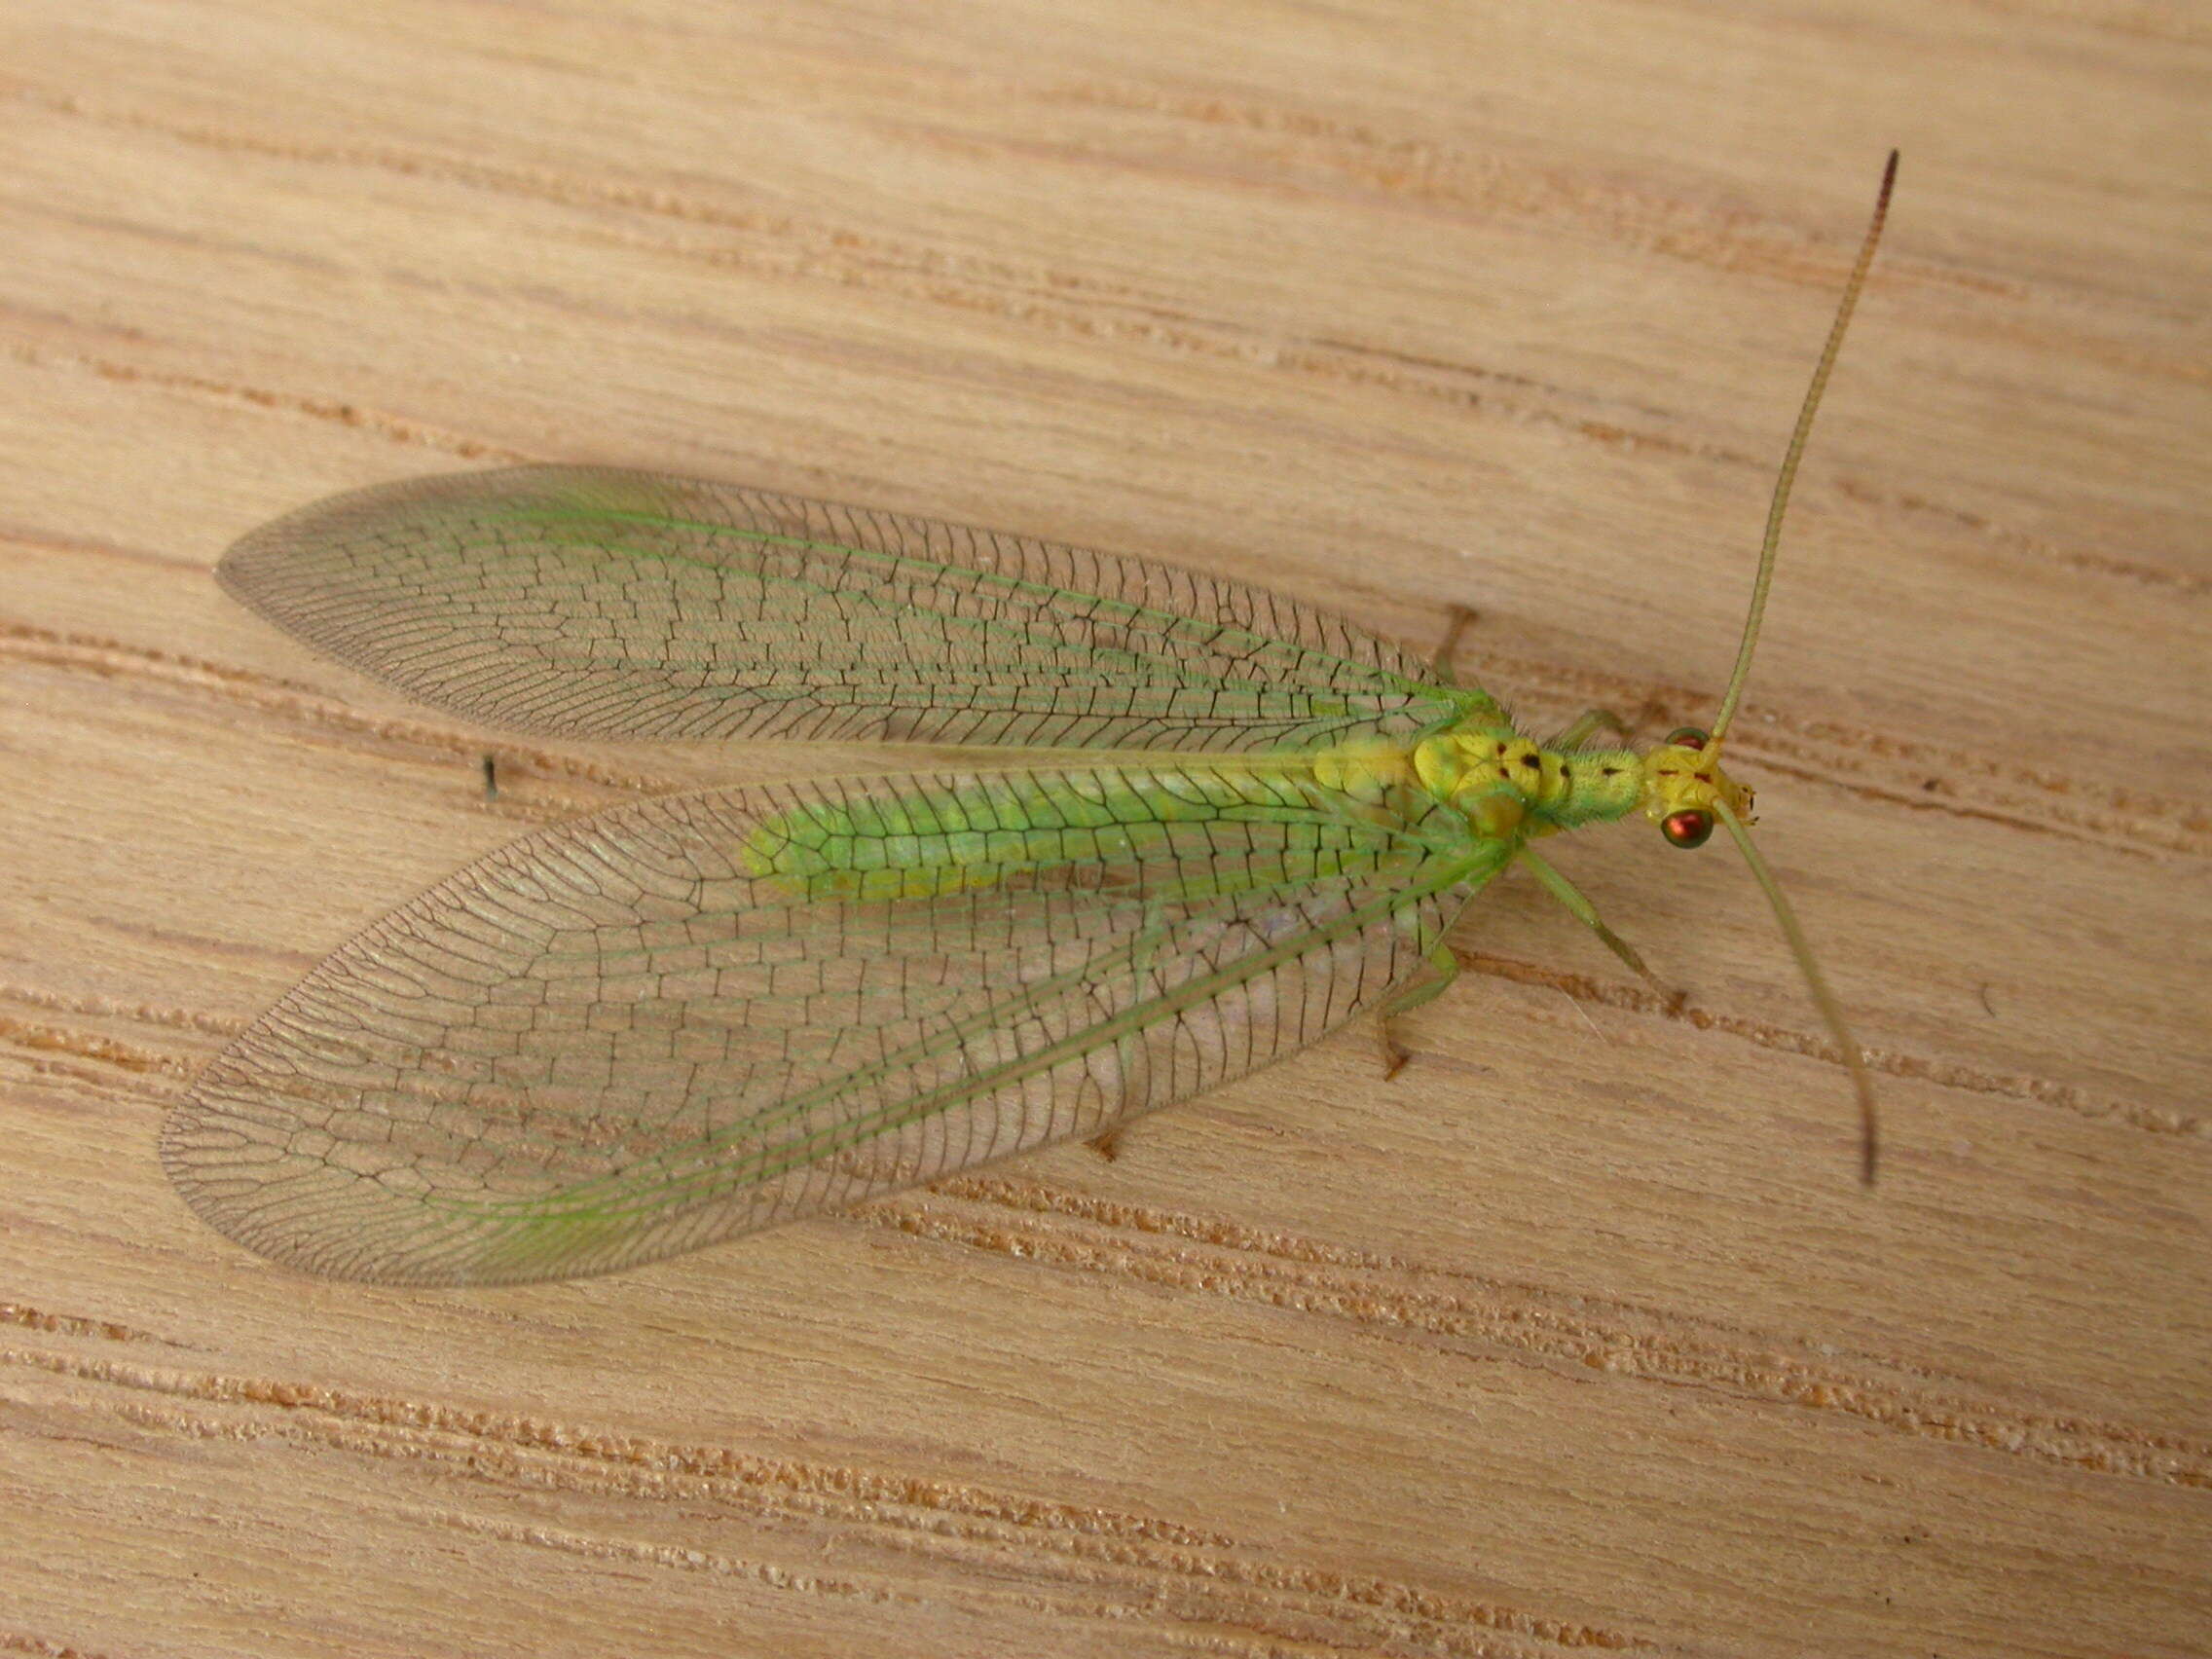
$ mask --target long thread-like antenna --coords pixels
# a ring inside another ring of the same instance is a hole
[[[1872,217],[1801,409],[1779,473],[1766,523],[1760,560],[1739,650],[1720,707],[1710,731],[1714,743],[1723,737],[1737,711],[1753,653],[1777,558],[1781,528],[1798,465],[1820,403],[1881,235],[1899,165],[1899,153],[1893,149],[1888,158]]]
[[[1868,1186],[1874,1185],[1878,1153],[1878,1120],[1871,1077],[1861,1047],[1846,1023],[1841,1007],[1822,974],[1791,907],[1741,821],[1724,800],[1715,800],[1713,808],[1737,844],[1767,900],[1805,978],[1816,1005],[1840,1047],[1853,1083],[1862,1117],[1862,1180]]]

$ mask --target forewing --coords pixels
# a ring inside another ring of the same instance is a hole
[[[234,595],[314,646],[431,705],[511,728],[557,735],[649,738],[809,737],[1059,747],[1232,751],[1312,748],[1366,735],[1413,736],[1492,705],[1478,693],[1444,688],[1397,646],[1263,590],[1132,559],[904,516],[643,472],[539,465],[407,481],[328,498],[256,530],[227,552],[218,574]]]
[[[164,1161],[202,1217],[254,1250],[315,1272],[394,1282],[474,1283],[582,1275],[648,1261],[1076,1135],[1233,1079],[1316,1038],[1408,983],[1500,849],[1467,839],[1456,814],[1409,823],[1331,797],[1298,770],[1099,769],[736,789],[649,799],[524,837],[421,895],[337,951],[214,1062],[164,1129]]]

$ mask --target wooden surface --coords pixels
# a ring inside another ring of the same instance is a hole
[[[2205,1652],[2212,1616],[2207,934],[2208,269],[2205,12],[2154,0],[1587,5],[407,3],[14,0],[0,21],[0,1652],[99,1655],[1561,1655],[1585,1648],[1724,1655],[2151,1655]],[[1415,1058],[1386,1086],[1362,1030],[1134,1129],[1112,1163],[1080,1147],[612,1279],[498,1293],[405,1294],[297,1279],[203,1230],[161,1177],[156,1128],[201,1064],[324,951],[417,888],[530,827],[698,777],[854,770],[855,756],[756,749],[719,756],[491,740],[319,663],[220,597],[207,571],[228,539],[329,490],[516,458],[641,463],[1136,551],[1274,585],[1425,648],[1456,601],[1482,608],[1467,658],[1539,728],[1583,703],[1659,704],[1654,729],[1710,712],[1733,645],[1769,478],[1890,143],[1905,151],[1894,226],[1816,438],[1736,760],[1760,791],[1766,841],[1871,1049],[1891,1127],[1884,1184],[1856,1188],[1847,1087],[1750,881],[1725,848],[1684,859],[1641,827],[1582,835],[1558,857],[1691,1002],[1673,1018],[1524,881],[1491,893],[1455,940],[1471,973],[1401,1032]],[[491,741],[509,790],[484,805],[474,756]]]

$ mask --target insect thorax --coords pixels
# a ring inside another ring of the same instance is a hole
[[[1621,818],[1636,807],[1643,791],[1643,775],[1638,756],[1625,749],[1565,752],[1544,748],[1506,726],[1463,726],[1421,742],[1412,756],[1416,777],[1431,793],[1465,813],[1476,833],[1488,836],[1539,835]]]
[[[1644,799],[1648,781],[1642,759],[1629,750],[1550,750],[1500,723],[1468,723],[1421,740],[1410,750],[1385,743],[1336,750],[1318,763],[1320,781],[1357,797],[1412,786],[1465,816],[1474,833],[1489,840],[1547,834],[1626,816]]]

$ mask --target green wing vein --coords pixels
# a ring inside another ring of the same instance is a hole
[[[1332,808],[1305,767],[1160,764],[727,789],[649,799],[538,832],[490,855],[392,912],[333,955],[217,1058],[165,1129],[164,1161],[205,1219],[259,1252],[324,1274],[411,1283],[477,1283],[577,1275],[634,1265],[1103,1127],[1254,1070],[1381,1003],[1407,982],[1501,854],[1442,811],[1384,825]]]
[[[305,641],[425,702],[510,728],[559,735],[645,738],[788,737],[1183,751],[1309,750],[1370,735],[1413,738],[1493,706],[1479,693],[1436,684],[1425,666],[1379,638],[1257,587],[1205,577],[1156,563],[933,521],[644,472],[541,465],[399,482],[328,498],[254,531],[227,553],[218,572],[232,593]]]

